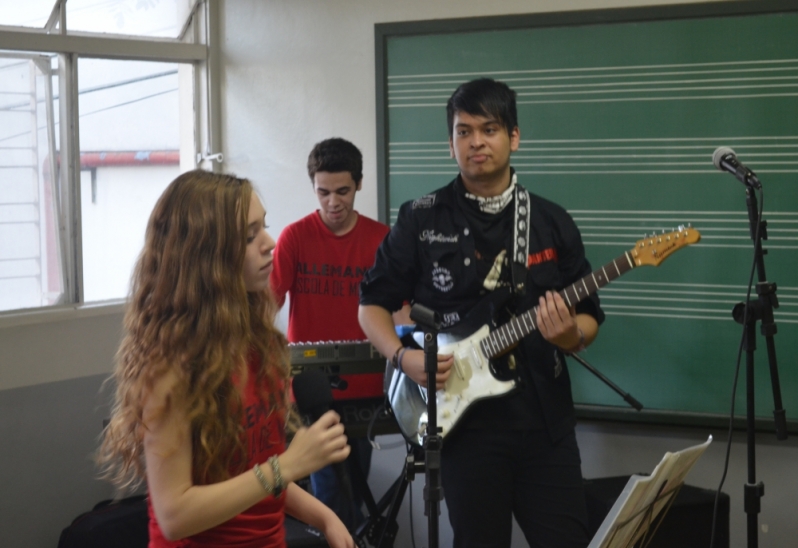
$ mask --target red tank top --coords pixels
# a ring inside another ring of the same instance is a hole
[[[149,548],[192,548],[225,547],[248,548],[285,548],[284,516],[285,492],[278,499],[270,495],[237,516],[215,527],[179,541],[168,541],[163,536],[148,499],[150,541]],[[248,362],[248,380],[244,390],[243,407],[248,449],[247,467],[252,468],[255,463],[264,464],[270,456],[282,453],[285,449],[285,433],[282,418],[278,412],[268,413],[268,406],[258,394],[256,379],[259,360],[254,355]]]

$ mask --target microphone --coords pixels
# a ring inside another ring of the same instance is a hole
[[[333,397],[329,378],[325,373],[317,369],[308,369],[293,377],[292,386],[297,406],[301,414],[309,416],[314,422],[330,409],[334,400]]]
[[[739,162],[735,153],[730,147],[718,147],[713,154],[713,163],[716,168],[721,171],[726,171],[732,174],[745,185],[757,189],[761,189],[762,185],[754,173]]]
[[[329,378],[325,373],[317,369],[307,369],[294,377],[292,383],[294,396],[299,412],[303,415],[310,417],[311,421],[315,422],[325,413],[330,410],[334,400]],[[335,473],[347,504],[352,512],[352,522],[354,522],[354,500],[351,481],[344,462],[338,462],[331,465]]]

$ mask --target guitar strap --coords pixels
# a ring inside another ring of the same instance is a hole
[[[515,216],[513,240],[513,254],[511,264],[511,279],[513,292],[518,296],[524,296],[526,291],[527,260],[529,253],[530,199],[529,194],[526,189],[515,183],[514,189],[515,207]]]

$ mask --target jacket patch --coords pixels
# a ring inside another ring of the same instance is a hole
[[[555,248],[549,248],[544,250],[537,253],[528,255],[527,263],[527,267],[550,261],[557,261],[558,259],[557,252]]]
[[[430,243],[457,243],[459,238],[459,234],[446,235],[441,233],[437,233],[433,230],[425,230],[420,234],[419,238],[422,242],[426,241]]]
[[[443,314],[442,319],[441,327],[450,327],[456,324],[460,321],[460,317],[458,312],[447,313]]]
[[[438,291],[447,292],[453,288],[454,281],[450,271],[443,267],[437,266],[432,271],[432,281],[434,286]]]
[[[434,193],[429,195],[423,196],[415,200],[412,205],[412,209],[429,208],[433,206],[435,201],[435,197]]]

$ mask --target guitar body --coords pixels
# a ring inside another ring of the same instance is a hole
[[[442,355],[453,354],[454,362],[452,371],[444,388],[436,392],[437,412],[437,423],[441,430],[439,435],[444,438],[462,417],[471,404],[479,400],[505,395],[516,386],[507,368],[497,366],[483,354],[479,343],[490,335],[490,326],[486,324],[464,340],[448,333],[441,333],[438,337],[438,353]],[[392,376],[388,391],[388,399],[403,435],[414,444],[422,445],[428,421],[427,408],[428,391],[400,372],[389,367]]]
[[[498,290],[477,305],[456,328],[456,332],[442,333],[438,336],[439,355],[454,355],[454,367],[444,388],[436,393],[437,419],[441,437],[445,437],[464,415],[471,404],[481,399],[499,397],[511,391],[515,386],[512,354],[508,354],[522,339],[537,329],[536,317],[537,307],[513,317],[497,328],[487,323],[475,331],[466,331],[475,324],[466,320],[473,318],[496,318],[499,311],[506,310],[503,303],[509,295]],[[677,250],[700,241],[700,233],[691,227],[680,226],[677,231],[649,236],[637,241],[636,246],[558,293],[570,308],[623,274],[639,266],[657,266],[671,254]],[[421,447],[428,423],[427,410],[427,392],[408,377],[394,369],[389,361],[386,371],[386,394],[401,431],[407,440]]]

